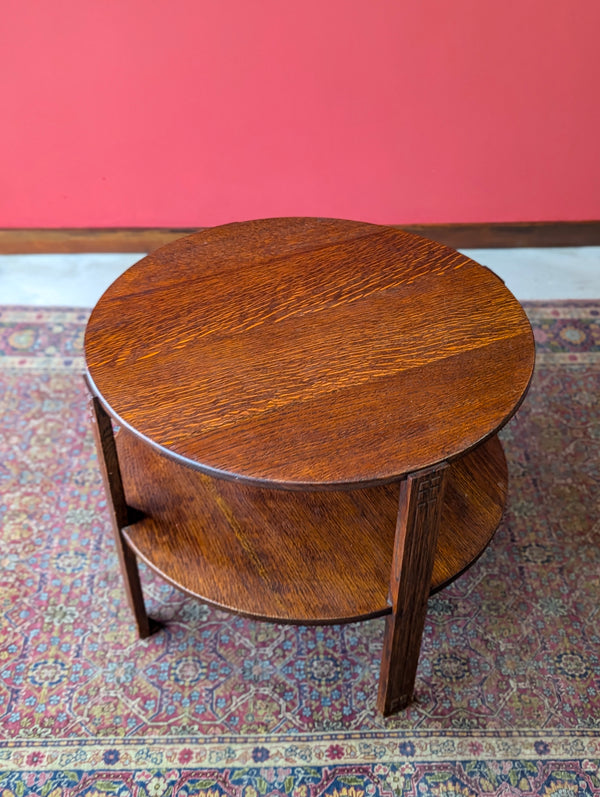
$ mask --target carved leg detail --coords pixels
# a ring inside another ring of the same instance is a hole
[[[157,630],[158,626],[146,613],[136,557],[123,538],[122,529],[133,521],[133,512],[126,502],[118,459],[112,423],[110,418],[96,397],[91,397],[90,404],[95,440],[106,493],[111,512],[111,517],[121,571],[129,605],[134,615],[140,638],[145,638]]]
[[[378,710],[386,716],[405,708],[412,698],[432,576],[448,464],[438,466],[410,474],[401,484],[390,588],[392,614],[387,617],[381,666],[378,701]]]

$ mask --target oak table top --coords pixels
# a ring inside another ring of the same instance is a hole
[[[115,420],[168,457],[214,476],[244,480],[258,485],[296,489],[330,489],[383,484],[411,472],[457,457],[493,435],[512,415],[527,391],[534,365],[532,331],[523,310],[501,280],[486,268],[442,245],[390,227],[339,220],[296,218],[236,223],[206,230],[163,247],[131,267],[102,295],[89,320],[85,342],[87,375],[92,389]]]
[[[507,495],[508,468],[497,432],[522,402],[534,369],[532,328],[519,304],[494,273],[447,247],[389,227],[339,220],[292,218],[237,223],[207,230],[167,245],[130,268],[102,295],[87,324],[85,350],[93,423],[126,593],[142,638],[159,627],[147,614],[137,562],[141,560],[178,588],[222,608],[261,619],[297,623],[348,622],[386,614],[377,706],[385,716],[407,706],[413,693],[429,595],[459,576],[479,558],[500,522]]]

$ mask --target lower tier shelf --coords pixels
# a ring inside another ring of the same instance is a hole
[[[117,435],[117,447],[128,505],[144,513],[142,519],[123,529],[125,540],[137,556],[168,581],[189,594],[229,611],[277,622],[316,624],[354,621],[389,613],[388,593],[399,496],[399,483],[353,490],[302,492],[267,489],[227,480],[219,480],[165,458],[123,429]],[[507,495],[507,467],[500,440],[495,436],[450,465],[432,581],[431,592],[438,591],[466,570],[485,549],[500,522]]]

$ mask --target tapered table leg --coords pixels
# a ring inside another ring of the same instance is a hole
[[[448,464],[438,466],[410,474],[401,482],[400,497],[390,584],[390,595],[392,614],[387,616],[379,684],[378,709],[385,717],[406,707],[412,698],[432,576]]]
[[[146,638],[159,628],[159,624],[148,617],[145,607],[136,557],[123,538],[122,529],[133,522],[135,512],[126,503],[111,419],[96,397],[90,397],[90,404],[95,440],[106,493],[111,512],[111,517],[119,560],[128,602],[134,616],[140,638]]]

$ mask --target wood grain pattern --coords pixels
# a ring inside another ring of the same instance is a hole
[[[387,617],[382,656],[378,696],[378,709],[385,717],[407,706],[412,696],[416,674],[440,526],[448,466],[443,463],[433,468],[409,475],[400,485],[399,507],[390,580],[391,614]]]
[[[140,557],[173,584],[220,607],[264,619],[301,623],[346,622],[387,613],[378,705],[386,715],[406,705],[412,693],[429,594],[462,573],[483,551],[499,522],[506,497],[506,463],[496,433],[521,403],[532,375],[534,354],[532,331],[520,305],[493,273],[449,248],[392,228],[347,221],[302,218],[264,220],[215,228],[172,243],[132,267],[107,290],[90,316],[85,341],[88,382],[92,393],[125,581],[141,634],[150,633],[134,556]],[[109,414],[122,425],[116,449]]]
[[[121,431],[116,437],[128,504],[142,511],[145,518],[123,530],[124,536],[133,550],[154,569],[181,589],[220,607],[261,619],[307,624],[351,621],[388,613],[390,576],[399,496],[398,483],[358,490],[303,493],[262,488],[213,478],[163,457],[129,433]],[[430,591],[438,591],[465,570],[484,551],[500,521],[506,498],[507,468],[500,441],[496,436],[448,467],[447,487]]]
[[[352,222],[312,219],[278,219],[217,227],[171,244],[141,261],[110,287],[91,314],[85,345],[89,380],[111,414],[168,456],[213,475],[291,489],[339,488],[382,483],[461,454],[496,432],[511,416],[525,394],[533,369],[533,341],[530,325],[516,300],[494,274],[446,247],[390,228]]]
[[[423,224],[399,224],[393,226],[455,248],[486,248],[592,246],[600,246],[600,220],[585,221],[571,221]],[[24,228],[0,229],[0,254],[41,253],[125,252],[139,253],[152,251],[191,233],[200,231],[204,228],[200,226],[193,229],[187,228]]]
[[[124,539],[123,532],[124,527],[140,519],[140,514],[127,505],[111,420],[96,397],[92,397],[89,403],[93,431],[106,494],[108,499],[116,547],[128,602],[135,619],[140,638],[148,637],[156,630],[157,624],[148,617],[145,607],[137,562],[135,555]]]

